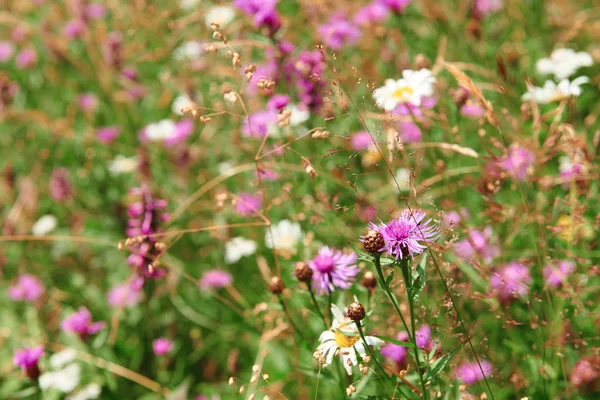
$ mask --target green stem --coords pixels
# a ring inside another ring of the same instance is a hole
[[[328,325],[327,322],[316,299],[316,298],[309,282],[306,283],[307,287],[308,292],[309,291],[312,302],[317,312],[327,328]]]
[[[387,386],[383,377],[385,377],[387,381],[391,378],[386,372],[384,368],[380,362],[367,342],[365,337],[363,331],[360,321],[354,321],[358,329],[359,334],[364,344],[364,345],[372,359],[374,360],[380,370],[382,374],[382,382],[385,388],[385,390],[389,392]]]

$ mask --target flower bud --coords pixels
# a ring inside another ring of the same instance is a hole
[[[353,302],[348,308],[347,313],[349,318],[353,321],[358,322],[362,320],[366,316],[366,312],[363,306],[358,302]]]
[[[381,250],[385,245],[382,235],[378,231],[374,230],[369,230],[367,234],[363,240],[363,245],[366,252],[370,254],[377,254],[381,252]]]
[[[361,283],[361,285],[370,290],[374,290],[377,285],[377,280],[374,273],[370,271],[366,271],[363,276]]]
[[[276,276],[271,278],[271,280],[269,284],[269,291],[272,293],[276,295],[280,295],[283,291],[284,287],[283,281],[278,277]]]
[[[302,282],[310,282],[312,279],[313,272],[311,268],[304,262],[297,262],[294,267],[294,273],[297,279]]]

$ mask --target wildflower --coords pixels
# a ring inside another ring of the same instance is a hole
[[[560,48],[554,50],[549,58],[543,58],[537,61],[536,66],[537,71],[541,74],[553,74],[557,80],[563,80],[573,75],[579,68],[593,65],[593,60],[590,54],[586,52],[575,52],[574,50],[566,48]]]
[[[71,19],[65,26],[63,31],[65,35],[68,39],[75,39],[80,37],[84,35],[88,26],[80,19]]]
[[[531,281],[530,273],[528,268],[517,262],[513,262],[504,266],[493,274],[490,280],[490,286],[498,295],[501,300],[506,302],[512,298],[519,298],[527,295]]]
[[[453,211],[445,213],[442,217],[442,221],[441,222],[443,227],[447,229],[451,229],[455,227],[459,224],[462,219],[461,215],[457,212],[456,211]]]
[[[278,0],[234,0],[233,5],[248,15],[254,16],[254,25],[257,27],[263,27],[267,29],[271,35],[277,32],[281,25],[279,17],[275,9]]]
[[[199,286],[204,289],[216,289],[226,287],[232,285],[232,275],[226,271],[218,270],[211,270],[204,272],[202,277],[199,283]]]
[[[320,294],[329,294],[337,288],[344,289],[348,289],[352,284],[359,270],[356,265],[357,255],[353,252],[345,254],[340,251],[325,246],[320,249],[318,254],[308,264],[313,271],[313,288]]]
[[[0,62],[6,62],[11,59],[14,53],[14,46],[12,42],[8,41],[0,41]]]
[[[492,227],[486,227],[483,231],[475,230],[469,231],[466,239],[460,241],[455,244],[454,249],[455,253],[461,258],[466,261],[471,261],[476,257],[480,257],[484,262],[488,263],[499,253],[499,249],[491,243],[492,231]]]
[[[26,348],[16,351],[13,360],[14,365],[20,367],[25,373],[28,378],[35,380],[39,377],[40,373],[38,362],[40,358],[44,353],[44,349],[41,345],[34,348]]]
[[[319,339],[320,343],[314,355],[324,367],[331,365],[334,357],[339,354],[340,360],[348,375],[352,375],[352,367],[358,365],[357,352],[363,358],[367,356],[365,346],[359,335],[358,329],[354,322],[348,318],[345,318],[341,310],[334,305],[331,305],[331,309],[334,319],[332,323],[331,329],[325,331],[321,334]],[[384,343],[382,340],[372,336],[365,336],[365,340],[368,346],[379,347]]]
[[[570,82],[567,78],[562,80],[557,85],[554,81],[547,80],[542,88],[533,86],[528,87],[528,92],[521,97],[525,101],[532,101],[539,104],[546,104],[567,99],[572,96],[577,98],[581,93],[582,91],[580,87],[581,85],[589,82],[589,78],[585,77],[579,77]]]
[[[275,111],[280,111],[286,108],[290,102],[290,100],[289,96],[281,94],[277,94],[272,96],[269,100],[267,104],[267,109]]]
[[[570,156],[572,157],[560,157],[559,162],[559,171],[560,176],[564,181],[563,188],[567,189],[569,186],[569,182],[575,180],[579,177],[587,172],[588,168],[585,161],[584,157],[578,152],[576,152]]]
[[[475,0],[474,4],[472,9],[474,14],[478,19],[498,11],[502,9],[504,5],[504,0]]]
[[[276,295],[280,295],[283,291],[285,287],[283,282],[280,277],[275,276],[273,277],[272,277],[269,283],[269,290],[272,294]]]
[[[187,61],[199,60],[206,52],[205,50],[206,44],[198,41],[187,41],[178,47],[173,51],[173,56],[176,60],[180,61],[189,60]]]
[[[279,176],[276,171],[273,170],[268,168],[260,168],[256,170],[256,175],[257,179],[260,179],[269,181],[273,181],[278,180]]]
[[[399,345],[392,343],[388,343],[381,348],[380,352],[382,356],[394,362],[402,369],[406,368],[407,362],[407,356],[408,352],[407,347]],[[409,342],[409,335],[405,332],[399,332],[396,337],[397,340],[403,342]]]
[[[31,231],[34,236],[44,236],[46,235],[55,229],[58,223],[58,219],[52,215],[44,215],[37,220],[32,227]]]
[[[162,338],[155,339],[152,344],[153,350],[153,352],[157,355],[163,355],[168,353],[172,350],[173,346],[173,342],[167,338],[161,337]]]
[[[108,304],[114,308],[120,308],[131,307],[137,304],[141,301],[142,295],[139,289],[139,284],[135,284],[137,282],[127,281],[120,284],[113,286],[110,290],[107,295]]]
[[[247,216],[256,214],[260,210],[261,206],[261,197],[258,195],[253,195],[249,193],[243,192],[238,193],[239,200],[238,198],[235,209],[238,215],[243,216]]]
[[[372,222],[369,224],[369,228],[380,233],[384,239],[385,245],[382,250],[386,252],[386,255],[395,257],[397,259],[403,259],[409,256],[412,257],[422,253],[430,243],[437,239],[438,235],[437,227],[430,218],[424,221],[426,214],[420,210],[413,210],[405,209],[399,217],[386,224],[382,222],[379,226]]]
[[[182,94],[177,97],[174,100],[172,104],[171,108],[173,112],[174,113],[178,115],[183,115],[185,114],[181,111],[185,109],[189,109],[194,108],[195,104],[191,98],[186,94]]]
[[[366,150],[372,148],[374,145],[374,140],[371,135],[368,131],[361,131],[354,134],[351,139],[351,146],[353,150],[358,151]]]
[[[298,105],[292,105],[287,108],[290,112],[289,122],[290,126],[298,126],[302,124],[307,121],[310,117],[310,111],[304,106],[302,104]]]
[[[80,307],[79,310],[62,321],[61,328],[66,332],[77,333],[83,341],[88,337],[97,333],[104,328],[105,324],[103,321],[97,322],[92,322],[92,315],[86,307]]]
[[[138,157],[126,157],[122,155],[117,155],[114,160],[110,161],[108,164],[108,169],[111,175],[115,176],[124,173],[130,173],[136,171],[139,165]]]
[[[106,13],[106,9],[104,5],[99,3],[92,3],[87,5],[86,10],[86,16],[90,18],[91,19],[100,19],[104,17]]]
[[[14,286],[9,287],[8,292],[9,297],[13,300],[20,300],[24,301],[33,302],[42,296],[44,292],[44,287],[37,277],[31,275],[25,274],[19,276],[17,282]]]
[[[481,117],[485,114],[485,110],[479,104],[471,102],[468,102],[461,106],[460,111],[461,115],[473,119],[477,119]]]
[[[119,136],[120,132],[120,127],[116,126],[108,126],[110,127],[105,127],[98,129],[97,133],[97,137],[100,142],[107,144],[112,142]]]
[[[70,393],[78,386],[81,378],[81,367],[77,363],[72,363],[61,369],[60,370],[47,372],[43,374],[39,377],[39,385],[42,390],[56,389],[64,393]]]
[[[207,27],[211,27],[213,23],[217,24],[221,27],[224,27],[231,23],[235,17],[235,11],[232,7],[228,6],[215,6],[207,11],[205,15],[205,23]]]
[[[69,175],[69,171],[65,168],[56,168],[52,173],[50,178],[49,189],[50,196],[57,201],[65,201],[73,197]]]
[[[478,363],[474,362],[475,363],[466,362],[459,366],[455,373],[455,377],[460,380],[467,385],[472,384],[486,377],[490,376],[492,371],[492,365],[487,361],[483,360]]]
[[[359,40],[361,33],[359,29],[354,26],[344,18],[343,14],[336,13],[330,17],[329,21],[326,24],[319,26],[318,30],[321,37],[325,44],[335,50],[340,50],[342,47],[354,44]]]
[[[590,356],[577,361],[577,362],[571,372],[570,379],[571,382],[575,388],[593,391],[597,389],[600,376],[600,358],[597,356]]]
[[[269,230],[267,230],[265,238],[267,248],[281,250],[294,251],[297,245],[297,243],[303,239],[304,235],[299,224],[287,220],[283,220],[275,225],[271,225]]]
[[[251,240],[241,237],[235,237],[225,243],[225,262],[228,264],[233,264],[239,261],[242,257],[247,256],[253,255],[257,249],[257,245],[255,241]]]
[[[429,69],[422,69],[418,71],[406,70],[402,72],[402,78],[398,80],[387,79],[384,86],[377,89],[373,92],[373,96],[378,106],[389,112],[395,109],[398,105],[407,103],[413,106],[420,106],[423,97],[432,96],[434,92],[433,84],[437,81]]]
[[[278,82],[278,66],[277,61],[273,59],[269,59],[266,63],[256,66],[256,70],[252,73],[252,77],[249,79],[248,86],[246,90],[247,94],[254,96],[259,92],[258,84],[262,81],[267,81]],[[273,89],[267,89],[264,88],[260,89],[263,93],[269,94],[272,93]]]
[[[384,5],[377,2],[373,2],[363,7],[355,14],[353,22],[358,25],[363,26],[375,25],[385,20],[389,13],[389,9]]]
[[[356,301],[355,301],[348,306],[347,313],[349,319],[355,322],[359,322],[365,318],[366,314],[366,312],[363,305]]]
[[[60,368],[74,361],[77,357],[77,353],[75,349],[71,348],[67,348],[57,353],[53,354],[50,358],[50,365],[54,368]]]
[[[311,268],[304,262],[297,262],[294,266],[294,273],[296,277],[299,281],[308,283],[312,281],[313,272]]]
[[[277,124],[277,115],[274,111],[268,110],[263,110],[250,115],[244,122],[242,128],[242,132],[244,136],[261,138],[268,135],[273,135],[278,131]]]
[[[98,104],[98,100],[96,96],[92,93],[84,93],[78,97],[78,104],[82,111],[86,112],[90,112],[95,110]]]
[[[321,54],[318,50],[310,51],[304,50],[298,55],[297,59],[293,64],[293,71],[298,78],[296,84],[299,90],[299,96],[300,100],[309,110],[314,111],[318,110],[321,106],[323,102],[323,91],[325,87],[325,83],[321,77],[325,71],[326,65]]]
[[[402,121],[398,123],[399,131],[399,136],[403,142],[410,143],[420,142],[422,139],[422,134],[419,126],[414,123],[410,121]]]
[[[396,13],[402,13],[405,9],[410,4],[412,0],[378,0],[378,3],[383,5],[392,11]]]
[[[500,159],[497,163],[498,166],[506,171],[514,178],[523,181],[533,168],[536,159],[535,155],[526,148],[514,145],[509,148],[507,155]]]
[[[96,399],[100,396],[101,390],[101,386],[96,383],[91,383],[78,390],[78,391],[66,397],[66,400],[89,400]]]
[[[123,50],[122,46],[123,38],[122,33],[115,31],[109,33],[103,45],[102,50],[103,59],[105,64],[117,70],[121,69],[123,62]]]
[[[543,269],[543,275],[548,286],[559,287],[563,285],[567,278],[575,269],[575,264],[569,261],[561,260],[556,263],[551,263]]]
[[[157,142],[162,142],[166,145],[172,145],[180,142],[186,139],[193,131],[193,122],[188,119],[184,119],[176,123],[170,119],[165,119],[158,122],[147,125],[140,134],[140,139],[146,139]]]
[[[37,63],[37,54],[34,48],[29,47],[22,50],[17,54],[15,60],[17,68],[22,69],[26,69],[32,66]]]

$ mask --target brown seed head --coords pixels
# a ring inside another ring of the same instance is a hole
[[[304,262],[297,262],[294,266],[294,273],[297,279],[302,282],[310,282],[312,279],[313,272],[311,268]]]
[[[366,316],[366,312],[364,308],[361,304],[357,302],[353,302],[348,308],[348,309],[347,313],[349,318],[353,321],[358,322],[362,320]]]
[[[269,285],[269,291],[274,294],[277,295],[281,294],[283,292],[284,286],[283,281],[278,277],[276,276],[271,278]]]
[[[361,283],[364,287],[370,290],[374,290],[377,284],[377,280],[374,273],[370,271],[366,271],[363,276]]]
[[[364,238],[363,245],[366,252],[370,254],[376,254],[380,253],[380,249],[384,247],[385,243],[381,234],[374,230],[369,230],[367,234]]]

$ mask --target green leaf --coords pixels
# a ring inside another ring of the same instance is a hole
[[[394,277],[394,272],[392,271],[386,278],[385,282],[386,288],[389,288],[392,281]]]
[[[414,344],[409,342],[405,342],[379,335],[373,335],[376,337],[387,342],[401,346],[408,348],[415,348],[415,346]]]
[[[426,270],[427,272],[427,253],[424,253],[419,263],[412,274],[412,278],[413,282],[411,289],[411,296],[413,300],[416,299],[425,286],[427,275]]]

